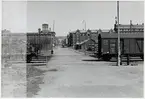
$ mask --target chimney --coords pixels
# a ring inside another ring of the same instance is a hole
[[[132,25],[132,20],[130,20],[130,25]]]

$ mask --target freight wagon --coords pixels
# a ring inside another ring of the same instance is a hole
[[[126,33],[121,33],[120,36],[120,43],[121,55],[124,56],[133,57],[131,56],[135,57],[138,56],[142,58],[143,60],[144,54],[144,48],[143,50],[144,46],[143,47],[144,43],[144,37],[143,33],[130,33],[132,34]],[[108,61],[113,57],[117,57],[118,55],[118,34],[116,33],[101,33],[100,35],[99,33],[98,40],[98,58],[102,58],[104,60]]]
[[[52,53],[53,55],[53,36],[52,34],[54,33],[49,32],[51,33],[27,33],[27,62],[31,62],[31,60],[35,57],[38,59],[39,56],[45,56],[43,57],[51,56]]]

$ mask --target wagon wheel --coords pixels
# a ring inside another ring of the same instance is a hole
[[[103,55],[102,57],[104,61],[110,61],[111,57],[110,55]]]
[[[142,55],[140,56],[143,61],[144,59],[144,55]]]
[[[29,63],[33,60],[32,59],[31,55],[27,55],[27,63]]]

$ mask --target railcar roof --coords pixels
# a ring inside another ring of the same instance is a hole
[[[144,34],[142,33],[120,33],[120,38],[144,38]],[[101,38],[118,38],[118,34],[116,33],[101,33]]]

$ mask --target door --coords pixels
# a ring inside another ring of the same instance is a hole
[[[116,44],[116,39],[110,39],[110,54],[116,54],[116,46],[117,42]]]

